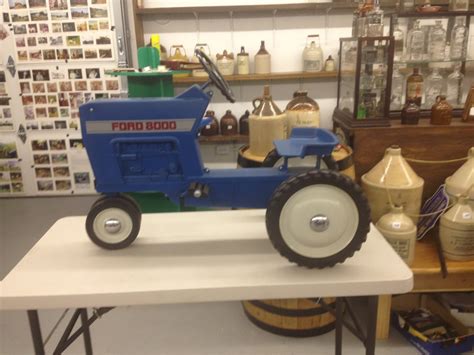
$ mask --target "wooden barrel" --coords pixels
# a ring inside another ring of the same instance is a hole
[[[254,155],[251,153],[248,145],[244,146],[239,149],[237,164],[238,162],[238,167],[247,168],[262,167],[262,164],[265,158],[265,157],[258,156]]]
[[[327,333],[335,328],[335,318],[320,305],[315,301],[311,299],[281,299],[277,300],[242,301],[243,308],[246,315],[251,322],[263,330],[279,335],[293,337],[308,337],[315,336]],[[335,308],[335,298],[324,298],[325,303]]]
[[[339,144],[334,148],[332,155],[337,163],[339,171],[344,174],[355,180],[355,168],[353,158],[353,153],[352,148],[346,145]]]

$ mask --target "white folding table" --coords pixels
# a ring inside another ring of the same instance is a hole
[[[336,315],[336,353],[341,354],[343,314],[346,297],[365,296],[369,298],[368,325],[365,334],[353,316],[353,324],[345,323],[365,344],[367,354],[373,354],[375,347],[375,327],[377,315],[377,295],[409,292],[413,286],[413,274],[373,226],[361,250],[345,262],[328,269],[305,269],[290,263],[273,248],[265,232],[265,210],[224,211],[148,214],[143,215],[141,231],[136,241],[126,249],[114,251],[100,249],[88,239],[85,229],[85,217],[69,217],[58,220],[0,284],[0,310],[27,310],[36,354],[44,354],[44,349],[37,309],[77,308],[54,353],[60,353],[82,334],[85,341],[86,353],[92,353],[89,326],[102,314],[117,306],[289,298],[336,297],[336,308],[328,310]],[[80,317],[83,325],[71,335],[73,327]],[[89,319],[87,307],[92,307],[95,311]]]

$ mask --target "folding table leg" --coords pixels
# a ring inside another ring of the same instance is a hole
[[[44,347],[43,345],[43,341],[39,319],[38,312],[37,310],[28,310],[27,313],[29,321],[30,328],[33,342],[35,354],[38,355],[44,355],[45,353]]]
[[[335,338],[336,345],[335,354],[338,355],[342,355],[342,342],[343,320],[343,300],[341,297],[337,297],[336,300],[336,340]]]
[[[378,300],[378,296],[368,296],[368,307],[367,332],[365,345],[366,349],[366,355],[375,355],[376,332],[377,316]]]
[[[90,331],[90,327],[88,321],[88,315],[87,310],[88,309],[85,308],[81,309],[81,321],[83,328],[84,326],[83,336],[84,340],[85,354],[87,355],[91,355],[93,354],[92,347]]]

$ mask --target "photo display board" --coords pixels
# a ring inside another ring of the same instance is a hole
[[[2,50],[0,57],[0,197],[19,195],[27,196],[40,195],[86,194],[95,193],[91,168],[82,141],[80,132],[79,105],[94,99],[117,98],[121,96],[121,80],[106,75],[105,71],[117,67],[115,30],[111,0],[0,0],[2,15],[0,26],[0,46]],[[10,72],[10,61],[14,61],[15,73]]]

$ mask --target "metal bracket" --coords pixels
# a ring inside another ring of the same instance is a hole
[[[13,78],[15,76],[16,72],[16,67],[15,62],[12,56],[9,56],[6,67],[8,71],[9,71]]]
[[[17,137],[21,140],[23,144],[25,143],[27,139],[27,135],[26,130],[22,124],[20,124],[17,133]]]

